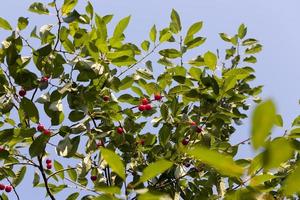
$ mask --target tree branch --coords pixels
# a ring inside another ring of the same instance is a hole
[[[48,184],[48,180],[45,173],[42,162],[42,157],[40,156],[38,156],[39,167],[40,173],[41,171],[42,176],[45,186],[47,192],[51,199],[51,200],[55,200],[55,198],[52,193],[50,189]]]

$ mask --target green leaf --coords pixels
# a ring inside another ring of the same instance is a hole
[[[216,151],[207,149],[203,147],[197,146],[191,149],[185,150],[183,151],[198,160],[214,168],[222,174],[229,176],[236,177],[240,177],[243,173],[243,168],[235,163],[232,157],[228,156],[229,155],[222,154]]]
[[[146,181],[151,179],[164,172],[173,166],[173,163],[164,159],[161,159],[153,163],[150,163],[143,171],[143,173],[139,180],[139,184],[140,183],[146,182]]]
[[[80,193],[76,192],[72,194],[67,197],[66,200],[77,200],[77,199],[79,195],[79,194]]]
[[[295,169],[288,175],[284,182],[283,186],[283,190],[286,195],[294,195],[292,194],[296,193],[300,192],[300,186],[299,188],[300,182],[300,162],[298,162]]]
[[[202,37],[197,37],[191,40],[186,43],[187,49],[191,49],[197,47],[198,47],[203,44],[206,40],[206,38]]]
[[[262,49],[262,45],[258,44],[254,44],[256,45],[253,45],[245,50],[245,53],[248,54],[254,54],[260,52]]]
[[[38,185],[40,181],[40,177],[38,173],[36,172],[34,172],[33,186],[34,187]]]
[[[95,189],[107,194],[121,194],[121,189],[119,187],[115,186],[109,186],[111,187],[105,186],[100,186],[96,185],[95,188]]]
[[[62,14],[65,15],[69,13],[73,10],[76,5],[78,1],[79,0],[64,0],[64,2],[61,9]]]
[[[20,17],[19,16],[18,22],[18,26],[19,30],[21,30],[25,29],[28,25],[29,23],[28,18]]]
[[[28,10],[31,12],[33,12],[39,14],[49,14],[49,11],[47,7],[43,4],[39,2],[33,2],[35,3],[31,4]]]
[[[242,23],[239,27],[238,32],[238,37],[241,39],[243,39],[247,33],[247,27],[243,24]]]
[[[3,18],[0,17],[0,28],[2,28],[6,30],[12,30],[12,28],[8,21]]]
[[[274,124],[279,127],[283,127],[283,120],[281,115],[277,114],[275,118]]]
[[[71,170],[67,170],[67,173],[71,180],[73,181],[77,181],[77,173],[75,169],[69,169]],[[68,166],[69,168],[71,167],[69,166]]]
[[[149,190],[148,192],[140,194],[138,197],[138,200],[173,200],[173,198],[172,198],[167,194],[160,193],[155,191],[156,192],[152,191],[150,192]]]
[[[197,22],[192,25],[191,25],[186,34],[186,36],[184,40],[184,44],[186,45],[188,41],[189,42],[192,38],[193,40],[193,35],[200,31],[203,25],[203,22],[201,21],[199,22]]]
[[[276,109],[274,104],[271,100],[267,100],[256,107],[253,113],[252,120],[252,137],[251,137],[253,148],[257,149],[265,144],[266,137],[267,138],[270,134],[271,130],[274,124],[276,116]]]
[[[164,124],[160,130],[159,131],[159,136],[158,134],[159,140],[160,145],[164,146],[168,143],[171,136],[172,126],[168,125],[169,124]]]
[[[128,16],[126,17],[121,20],[120,20],[115,29],[113,35],[114,38],[121,38],[124,31],[128,25],[130,20],[130,17],[132,16]]]
[[[151,41],[154,42],[156,41],[156,37],[157,33],[156,27],[157,26],[153,25],[150,31],[149,36]]]
[[[300,115],[298,116],[293,120],[292,125],[293,126],[300,126]]]
[[[252,63],[256,63],[257,61],[256,57],[252,56],[248,56],[250,57],[246,57],[242,60],[245,62]]]
[[[168,30],[170,29],[164,29],[160,31],[159,40],[161,43],[166,41],[170,39],[172,37],[172,33]]]
[[[29,153],[31,157],[33,157],[43,154],[44,151],[49,138],[50,137],[44,134],[42,134],[36,138],[30,146],[29,149]]]
[[[270,174],[261,174],[263,175],[258,175],[253,177],[252,179],[251,177],[250,186],[257,186],[267,181],[269,181],[275,178],[277,178],[277,176]]]
[[[123,56],[119,57],[115,59],[114,59],[111,61],[112,63],[113,64],[120,67],[122,66],[126,66],[131,65],[137,62],[136,59],[130,56]]]
[[[221,38],[223,40],[227,42],[231,42],[231,37],[229,36],[225,33],[219,33],[219,35]]]
[[[119,90],[123,90],[127,89],[131,87],[134,81],[134,79],[130,76],[126,76],[121,82],[121,84],[119,88]]]
[[[171,16],[171,27],[173,27],[173,32],[176,33],[180,32],[182,28],[181,25],[180,17],[179,16],[176,10],[172,9]]]
[[[141,46],[144,51],[148,51],[149,50],[150,42],[146,40],[144,40],[141,45]]]
[[[209,51],[208,52],[204,54],[204,59],[205,65],[209,68],[214,71],[216,69],[217,61],[217,56],[213,53]]]
[[[13,180],[12,185],[13,183],[14,187],[18,186],[22,181],[26,173],[26,168],[27,170],[26,166],[22,166],[20,170],[16,173],[16,175]]]
[[[85,113],[81,111],[75,110],[73,111],[71,111],[69,115],[69,117],[70,121],[75,122],[82,120],[85,116]]]
[[[115,173],[119,175],[124,181],[125,179],[125,167],[120,157],[114,152],[110,150],[105,148],[101,148],[101,154],[104,160],[105,160]]]
[[[268,144],[264,153],[263,163],[266,170],[276,168],[281,166],[279,165],[289,160],[293,155],[294,150],[290,141],[285,138],[281,137],[275,139]]]
[[[174,49],[162,49],[164,50],[160,50],[159,53],[161,55],[168,58],[177,58],[181,56],[181,54],[178,50]]]
[[[56,160],[54,160],[54,167],[56,171],[59,171],[64,169],[62,164],[61,164]],[[60,172],[56,175],[58,175],[62,178],[60,179],[64,179],[65,175],[64,177],[64,172],[62,172],[64,171]]]
[[[66,136],[61,140],[60,140],[56,148],[56,151],[59,156],[68,157],[70,154],[70,150],[71,152],[73,145],[72,147],[71,139],[67,136]]]
[[[20,103],[20,109],[25,112],[25,115],[33,122],[38,123],[39,121],[39,114],[38,110],[33,102],[28,99],[29,98],[23,97]]]

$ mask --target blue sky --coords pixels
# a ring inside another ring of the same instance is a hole
[[[175,8],[180,14],[183,26],[186,28],[193,23],[200,20],[204,21],[204,26],[201,34],[208,37],[204,50],[224,49],[225,45],[218,37],[218,32],[225,32],[230,34],[234,34],[237,28],[241,23],[245,23],[248,28],[248,35],[256,38],[260,40],[264,47],[262,52],[258,55],[258,62],[255,66],[257,79],[254,84],[260,85],[264,85],[263,94],[263,98],[272,98],[276,103],[279,113],[283,115],[286,128],[289,128],[292,120],[300,113],[300,108],[298,102],[299,98],[300,68],[298,60],[300,52],[300,23],[299,25],[300,14],[299,10],[300,4],[300,0],[288,0],[284,1],[278,0],[269,1],[255,0],[229,0],[225,1],[219,0],[184,0],[153,0],[149,1],[137,0],[130,0],[126,1],[116,0],[93,0],[95,11],[101,15],[110,14],[115,14],[114,24],[117,20],[128,15],[132,15],[131,21],[126,33],[129,40],[139,42],[148,37],[148,31],[153,24],[157,24],[158,27],[168,26],[171,9]],[[31,24],[44,25],[42,24],[54,23],[54,18],[41,16],[29,13],[26,10],[30,4],[35,1],[29,0],[24,1],[16,0],[9,0],[2,3],[0,9],[0,16],[7,19],[14,27],[19,16],[29,17]],[[44,199],[44,190],[39,190],[33,194],[33,190],[25,190],[24,183],[19,190],[23,193],[21,199],[32,199],[34,194],[34,199],[40,200]],[[233,135],[233,141],[237,142],[249,137],[250,131],[247,120],[244,125]],[[33,174],[28,174],[26,178],[26,183],[31,185]],[[0,38],[2,42],[8,32],[0,30]],[[239,155],[243,156],[250,156],[249,148],[245,148],[244,152]],[[81,6],[85,5],[83,0],[79,0]],[[284,132],[280,130],[276,130],[278,135]],[[47,3],[51,1],[42,1]],[[14,199],[13,193],[11,196]]]

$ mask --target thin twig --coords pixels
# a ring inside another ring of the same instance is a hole
[[[47,177],[47,181],[48,180],[53,176],[61,172],[64,172],[65,171],[77,169],[78,168],[68,168],[60,170],[59,170],[51,174]]]
[[[55,198],[52,193],[50,189],[48,184],[48,180],[46,176],[45,171],[43,167],[42,161],[42,157],[40,156],[38,156],[39,167],[40,173],[41,171],[42,176],[45,186],[46,190],[48,194],[52,200],[55,200]]]
[[[65,178],[65,180],[67,180],[75,185],[76,185],[82,189],[92,192],[96,194],[101,195],[101,194],[94,190],[86,187],[68,178]]]
[[[131,65],[126,69],[120,73],[117,77],[118,78],[129,70],[131,69],[141,62],[155,51],[158,46],[160,46],[161,43],[160,43],[156,45],[155,45],[151,51],[149,52],[143,57],[138,61]]]
[[[60,31],[62,22],[59,15],[59,10],[57,6],[56,0],[54,0],[54,4],[56,12],[56,16],[58,20],[58,27],[57,34],[57,38],[56,42],[54,46],[54,50],[56,50],[58,44],[60,39]]]
[[[11,181],[10,181],[6,172],[6,171],[1,168],[0,168],[5,175],[5,179],[9,182],[10,186],[12,187],[15,194],[17,198],[17,200],[20,200],[20,198],[14,186]]]

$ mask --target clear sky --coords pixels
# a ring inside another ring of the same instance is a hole
[[[258,57],[258,62],[255,66],[257,79],[254,84],[260,84],[264,85],[263,94],[264,98],[271,98],[276,102],[278,110],[283,116],[285,128],[289,128],[292,120],[300,113],[299,99],[300,67],[298,60],[300,57],[300,24],[299,25],[300,14],[299,10],[300,6],[300,0],[267,0],[225,0],[153,0],[149,1],[141,0],[93,0],[95,11],[101,15],[110,14],[115,14],[114,24],[119,19],[130,14],[132,15],[132,20],[126,32],[129,40],[139,42],[148,37],[148,31],[153,24],[157,24],[158,27],[167,26],[169,22],[170,9],[174,8],[178,11],[182,19],[182,23],[185,28],[195,22],[200,20],[204,20],[204,27],[201,34],[208,37],[205,48],[213,51],[217,48],[224,49],[225,45],[218,36],[218,32],[225,32],[230,34],[234,34],[237,28],[241,23],[245,23],[248,28],[248,35],[259,39],[264,48]],[[0,10],[0,16],[8,20],[14,27],[19,16],[30,17],[31,26],[35,24],[41,25],[50,23],[54,23],[54,18],[41,16],[27,12],[26,10],[30,4],[35,1],[29,0],[6,0],[1,3]],[[25,184],[31,184],[33,174],[27,174],[25,183],[18,188],[24,200],[31,199],[40,200],[45,199],[43,195],[45,191],[28,190],[29,187],[24,187]],[[233,140],[237,142],[249,137],[250,132],[247,120],[244,125],[234,134]],[[0,36],[1,42],[8,33],[8,32],[0,30]],[[244,152],[239,155],[252,155],[246,147]],[[79,0],[81,7],[85,5],[83,0]],[[15,198],[11,193],[11,199]],[[44,1],[43,2],[48,3],[51,1]],[[284,131],[278,131],[279,134]]]

